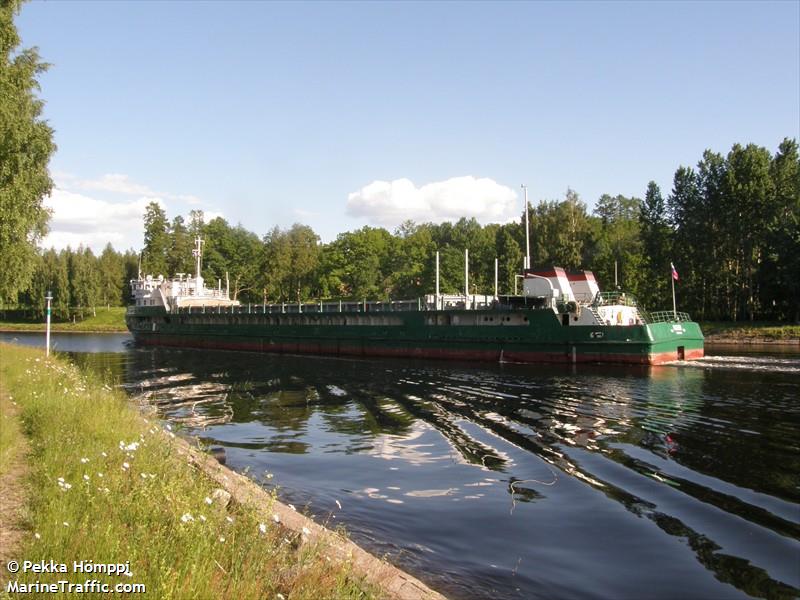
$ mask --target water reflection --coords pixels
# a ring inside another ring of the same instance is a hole
[[[396,560],[454,597],[583,595],[638,597],[637,582],[667,598],[675,595],[793,597],[800,583],[797,571],[800,531],[798,499],[800,411],[796,403],[800,382],[790,373],[738,373],[683,369],[608,369],[513,366],[468,366],[138,349],[129,355],[124,378],[133,394],[154,404],[164,417],[184,423],[191,434],[227,447],[230,465],[273,472],[291,501],[310,503],[312,512],[343,518],[356,539],[395,556]],[[603,539],[602,552],[586,537],[597,534]],[[626,565],[635,565],[643,574],[632,577]],[[568,574],[580,572],[581,584]]]
[[[280,485],[281,496],[333,525],[343,522],[355,540],[392,559],[453,598],[493,597],[524,598],[598,597],[609,598],[673,597],[795,597],[800,587],[800,403],[800,358],[789,355],[750,361],[757,368],[744,371],[745,358],[709,362],[705,368],[548,367],[350,360],[122,347],[124,352],[76,352],[72,359],[89,366],[210,444],[226,446],[229,466],[248,471],[265,486]]]

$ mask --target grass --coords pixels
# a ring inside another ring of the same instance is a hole
[[[76,332],[119,332],[126,331],[125,318],[126,307],[97,307],[95,316],[87,309],[87,317],[74,323],[70,321],[64,322],[51,322],[51,331]],[[43,320],[37,322],[14,320],[0,320],[0,329],[15,331],[45,331],[45,324]]]
[[[706,337],[735,341],[756,338],[774,341],[796,340],[800,339],[800,325],[770,322],[703,322],[699,324]]]
[[[16,574],[19,583],[68,581],[80,584],[91,578],[107,583],[142,583],[151,598],[371,598],[372,592],[345,566],[326,560],[323,549],[274,523],[270,515],[233,503],[227,507],[213,496],[216,485],[189,464],[172,441],[173,432],[133,410],[123,393],[113,390],[94,376],[57,357],[48,359],[38,350],[4,344],[0,346],[0,378],[3,396],[12,396],[20,409],[21,430],[29,438],[30,503],[20,560],[52,560],[72,567],[72,561],[89,560],[99,563],[130,563],[131,577],[92,573]],[[16,444],[13,435],[2,439],[3,448]]]
[[[9,470],[14,463],[16,457],[21,447],[22,435],[18,419],[16,419],[12,407],[13,398],[2,392],[2,387],[0,387],[0,477],[4,476]]]

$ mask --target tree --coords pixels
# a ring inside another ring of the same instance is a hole
[[[732,211],[738,217],[732,225],[732,232],[737,242],[738,275],[736,279],[736,301],[737,317],[755,319],[755,313],[759,310],[756,272],[763,259],[763,251],[770,214],[774,212],[774,185],[770,173],[771,156],[768,149],[751,144],[744,147],[736,143],[731,150],[727,158],[726,186]]]
[[[585,205],[574,190],[568,189],[564,201],[546,201],[539,204],[531,215],[531,266],[560,266],[570,270],[586,268],[589,264],[592,236],[592,231]]]
[[[255,293],[259,277],[259,257],[261,253],[261,243],[258,237],[241,226],[231,227],[222,217],[217,217],[204,226],[205,238],[205,272],[209,277],[230,283],[231,298],[246,301],[261,301],[260,294]],[[239,297],[243,292],[245,296]]]
[[[115,251],[110,243],[107,244],[97,262],[98,290],[99,301],[108,306],[112,305],[117,306],[122,303],[124,280],[124,269],[121,256]]]
[[[319,238],[310,227],[295,223],[287,232],[276,227],[267,234],[264,239],[259,276],[255,279],[265,291],[267,298],[277,302],[307,300],[312,296],[312,292],[320,292],[320,287],[317,269],[319,264],[320,255]]]
[[[146,208],[144,219],[144,244],[142,260],[142,265],[144,272],[156,276],[160,274],[166,276],[172,275],[168,272],[167,255],[170,245],[167,216],[165,212],[157,202],[150,202]]]
[[[430,224],[417,225],[407,221],[395,232],[395,236],[390,243],[386,278],[389,283],[389,294],[391,298],[404,299],[413,299],[435,291],[435,266],[434,262],[435,250]]]
[[[81,246],[73,252],[68,251],[68,270],[70,286],[70,297],[74,307],[79,308],[83,317],[83,309],[91,307],[93,312],[100,297],[100,282],[99,271],[97,267],[97,260],[90,248]]]
[[[49,213],[42,203],[43,199],[52,190],[52,182],[47,169],[48,160],[55,149],[52,129],[41,117],[43,102],[35,96],[39,88],[37,77],[49,66],[41,62],[36,48],[16,51],[20,40],[12,19],[20,7],[20,0],[6,0],[0,4],[0,302],[14,302],[19,291],[26,288],[31,279],[36,262],[36,245],[46,232]]]
[[[335,241],[323,249],[321,262],[322,270],[329,269],[330,273],[326,285],[326,289],[334,289],[337,295],[354,299],[371,298],[388,298],[390,275],[388,268],[392,249],[393,238],[385,229],[366,226],[359,230],[340,234]]]
[[[121,256],[122,272],[122,289],[123,293],[122,304],[130,304],[133,300],[133,293],[130,286],[130,281],[138,278],[139,272],[139,265],[140,255],[133,250],[128,250]]]
[[[641,206],[639,218],[640,228],[639,234],[642,241],[643,267],[647,284],[640,287],[639,294],[643,303],[650,308],[655,309],[665,306],[670,293],[668,276],[670,276],[670,252],[671,231],[668,220],[665,203],[659,187],[654,181],[649,181],[647,188],[644,201]]]
[[[194,268],[194,262],[192,252],[193,246],[193,242],[185,225],[183,217],[179,215],[174,218],[170,227],[170,234],[169,247],[166,258],[166,272],[171,276],[181,273],[188,274],[192,272]]]
[[[800,158],[797,141],[786,138],[782,142],[770,166],[770,173],[774,188],[774,201],[769,212],[765,244],[764,262],[761,269],[762,305],[771,310],[774,317],[800,321]]]
[[[596,275],[609,286],[615,279],[615,270],[620,287],[638,295],[643,282],[642,264],[643,260],[639,216],[641,212],[642,202],[639,198],[630,198],[620,195],[613,197],[605,193],[598,201],[594,213],[599,220],[594,237],[593,263]]]
[[[514,290],[516,275],[520,273],[522,267],[524,254],[518,239],[514,234],[520,229],[520,224],[512,223],[498,227],[495,238],[495,246],[497,251],[499,272],[499,294],[512,294]]]

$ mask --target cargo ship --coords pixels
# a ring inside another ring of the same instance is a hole
[[[402,357],[531,363],[550,362],[575,363],[597,362],[656,365],[671,361],[701,358],[704,354],[704,338],[699,326],[685,312],[671,311],[648,312],[641,308],[634,297],[619,290],[601,291],[591,271],[569,273],[558,267],[541,270],[523,269],[521,294],[498,295],[495,275],[495,295],[468,294],[468,268],[465,268],[465,294],[440,294],[437,257],[436,292],[414,300],[384,301],[353,301],[244,304],[230,298],[228,286],[207,287],[201,274],[202,239],[196,238],[193,254],[196,260],[195,275],[181,273],[172,279],[140,275],[130,282],[134,303],[126,311],[126,323],[137,344],[264,352],[376,357]]]

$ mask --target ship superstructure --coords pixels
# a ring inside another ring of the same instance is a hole
[[[195,258],[196,268],[194,278],[190,274],[178,273],[171,279],[165,279],[162,274],[155,277],[151,275],[142,276],[141,271],[136,279],[130,281],[133,299],[132,308],[155,307],[162,307],[166,313],[175,312],[181,308],[194,307],[218,307],[239,306],[239,301],[229,299],[229,286],[223,292],[220,280],[216,289],[207,288],[201,274],[202,266],[202,251],[203,241],[198,235],[195,240],[195,247],[192,252]]]

